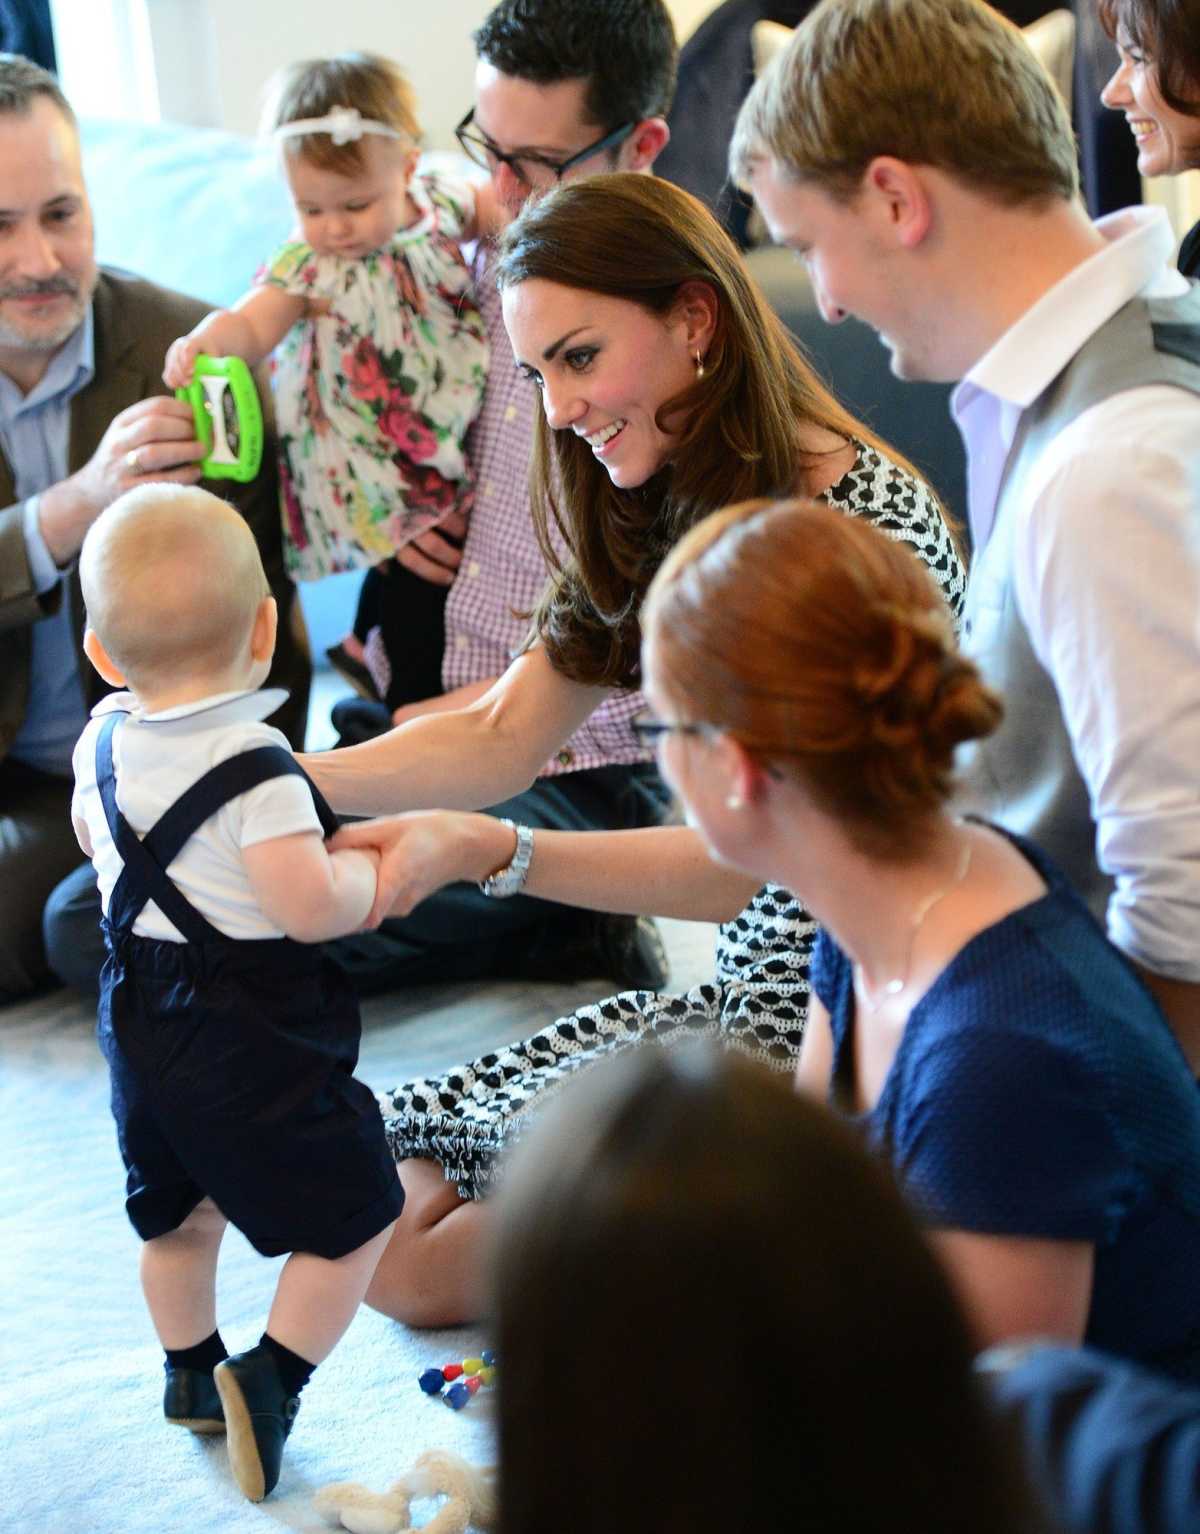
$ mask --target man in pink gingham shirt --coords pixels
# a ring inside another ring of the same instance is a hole
[[[674,87],[675,43],[670,16],[657,0],[559,0],[501,0],[477,32],[476,104],[458,130],[462,148],[488,170],[502,204],[512,212],[562,178],[615,170],[648,170],[669,135],[664,119]],[[528,620],[548,573],[534,534],[528,490],[538,394],[517,372],[491,271],[491,252],[481,246],[475,261],[477,297],[488,327],[491,359],[483,406],[466,440],[478,488],[461,549],[448,523],[397,553],[398,562],[419,576],[450,587],[445,610],[442,695],[400,710],[397,721],[470,701],[503,671],[528,634]],[[473,885],[455,884],[427,899],[411,915],[329,946],[362,992],[436,979],[507,975],[541,978],[608,977],[625,986],[658,987],[667,978],[661,944],[646,918],[590,913],[525,896],[490,901]],[[566,830],[626,829],[659,821],[666,793],[629,724],[643,704],[639,693],[617,693],[560,749],[531,788],[489,811],[522,825]]]

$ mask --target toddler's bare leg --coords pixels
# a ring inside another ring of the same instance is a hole
[[[220,1247],[227,1221],[210,1199],[204,1198],[177,1229],[143,1243],[141,1259],[141,1278],[144,1295],[158,1336],[165,1349],[180,1350],[195,1346],[216,1331],[215,1280]]]
[[[431,1160],[411,1159],[401,1162],[399,1170],[406,1202],[366,1294],[366,1302],[381,1313],[414,1326],[445,1326],[477,1319],[483,1311],[481,1245],[490,1213],[486,1202],[461,1199],[454,1185],[446,1181],[441,1165]]]
[[[281,1272],[266,1329],[270,1337],[313,1365],[320,1364],[341,1338],[363,1300],[369,1281],[395,1227],[390,1225],[362,1246],[338,1259],[325,1259],[310,1253],[294,1252]]]

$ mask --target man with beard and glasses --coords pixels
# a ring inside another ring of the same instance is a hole
[[[160,369],[167,344],[201,318],[207,306],[132,277],[98,269],[75,117],[52,75],[20,56],[0,54],[0,1005],[32,991],[51,976],[46,949],[68,951],[74,938],[55,888],[81,862],[70,819],[72,749],[103,686],[82,659],[83,612],[76,567],[80,544],[93,521],[121,492],[147,481],[199,482],[203,445],[196,439],[191,407],[161,393]],[[255,533],[280,611],[280,641],[272,680],[291,687],[290,703],[272,719],[301,745],[309,676],[307,658],[292,634],[292,589],[282,573],[273,454],[256,481],[231,495]]]

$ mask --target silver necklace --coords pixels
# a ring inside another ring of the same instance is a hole
[[[973,850],[973,841],[966,840],[957,872],[948,882],[924,898],[917,906],[912,915],[904,967],[902,973],[884,983],[879,992],[877,998],[873,998],[867,986],[861,964],[855,963],[858,993],[872,1014],[877,1012],[886,999],[899,995],[907,988],[916,937],[924,921],[933,907],[964,881],[970,866]]]

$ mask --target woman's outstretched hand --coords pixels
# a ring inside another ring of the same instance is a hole
[[[333,851],[345,848],[372,849],[379,853],[376,900],[363,926],[374,929],[387,917],[406,917],[419,903],[449,883],[461,880],[480,880],[509,863],[515,850],[515,833],[491,815],[441,810],[411,812],[342,826],[328,844]]]

